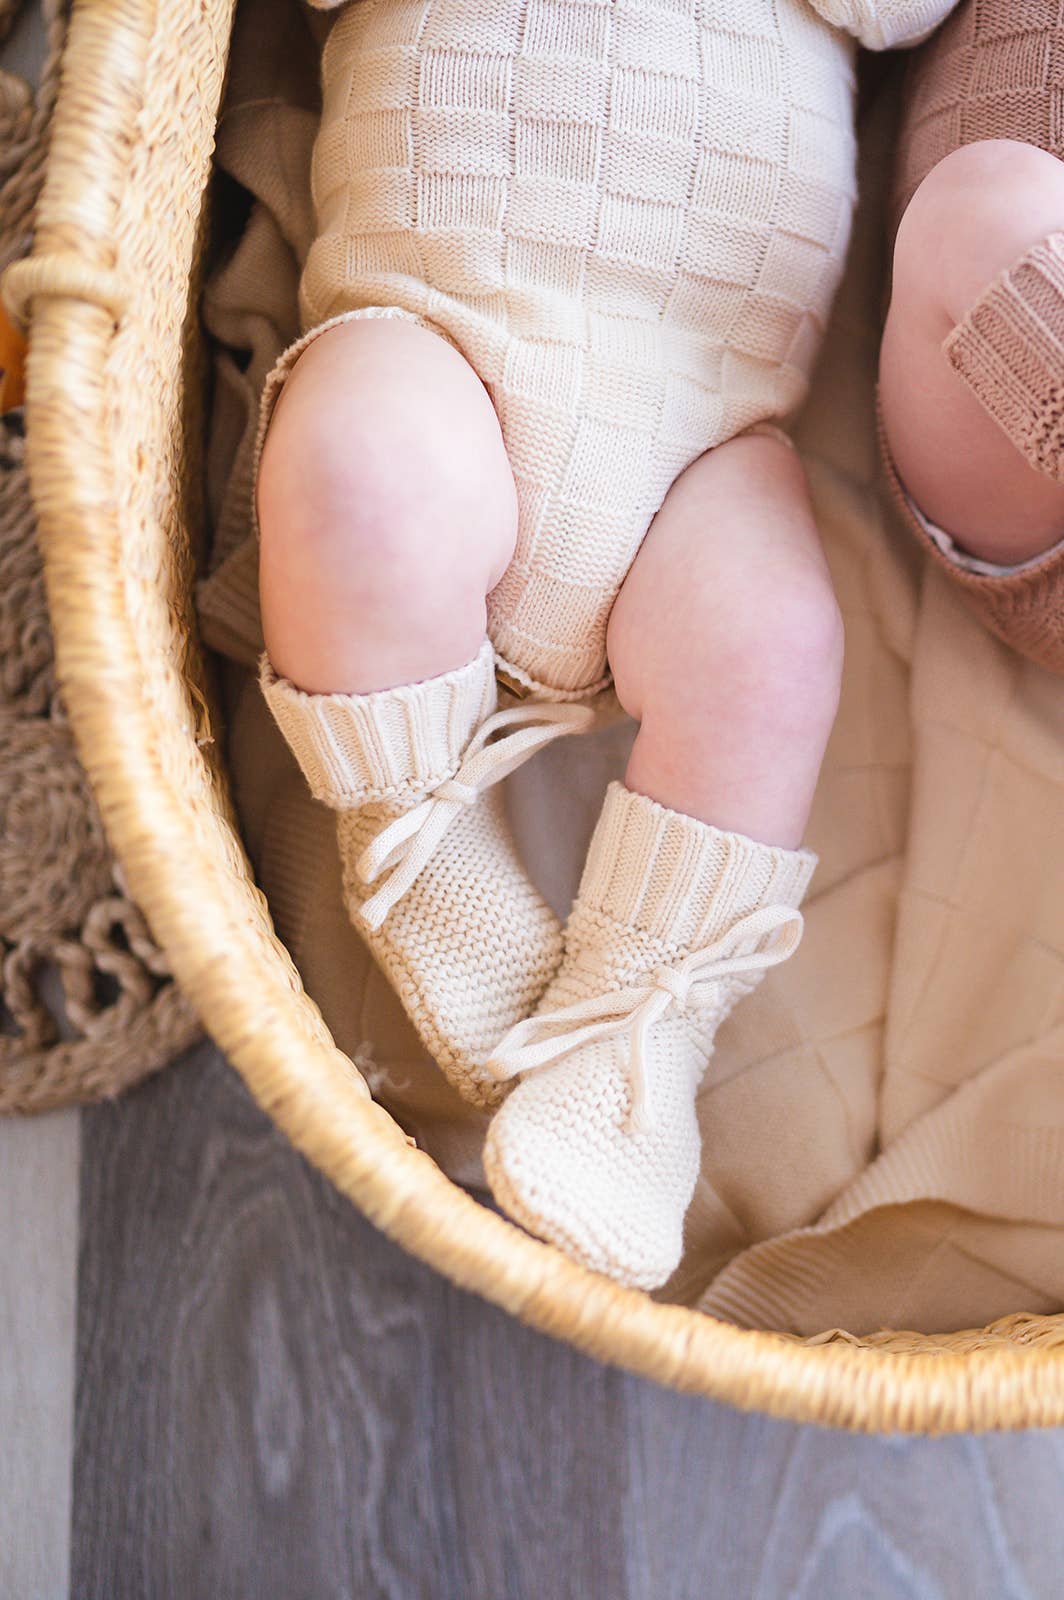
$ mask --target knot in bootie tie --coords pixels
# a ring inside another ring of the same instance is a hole
[[[390,874],[380,889],[362,903],[358,915],[368,928],[376,930],[417,879],[456,817],[479,801],[482,795],[556,738],[589,728],[594,715],[589,705],[539,702],[498,711],[484,721],[469,745],[456,772],[417,805],[399,814],[382,829],[356,859],[355,870],[361,882],[372,886],[385,873]],[[514,729],[501,738],[494,737],[508,729]]]
[[[632,1134],[649,1131],[648,1037],[651,1027],[670,1010],[682,1011],[712,1006],[720,981],[749,971],[762,971],[786,959],[798,947],[804,920],[796,908],[769,904],[744,917],[716,941],[691,953],[675,966],[658,965],[643,984],[606,991],[557,1010],[545,1011],[519,1023],[502,1039],[485,1064],[485,1069],[501,1082],[559,1061],[582,1046],[627,1034],[627,1064],[631,1098],[627,1127]],[[770,946],[740,955],[735,947],[779,930],[785,935]]]

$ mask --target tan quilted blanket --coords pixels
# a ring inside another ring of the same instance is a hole
[[[861,130],[863,199],[846,278],[808,403],[795,424],[848,631],[844,691],[805,840],[822,858],[806,906],[806,936],[796,957],[772,971],[722,1028],[701,1098],[705,1156],[682,1269],[661,1294],[745,1324],[812,1334],[837,1326],[859,1334],[885,1326],[947,1332],[1014,1312],[1064,1309],[1064,684],[1016,657],[983,631],[894,520],[878,482],[871,401],[885,254],[881,213],[897,83],[889,72],[866,99]],[[263,707],[251,669],[260,645],[255,604],[255,550],[249,539],[250,456],[258,393],[276,353],[295,335],[297,268],[312,235],[306,172],[316,119],[317,51],[324,22],[290,0],[261,0],[242,9],[218,151],[226,201],[247,190],[251,212],[222,203],[231,232],[206,286],[205,320],[217,343],[209,492],[215,530],[213,572],[200,589],[204,633],[226,658],[230,758],[247,840],[280,930],[341,1045],[360,1062],[375,1092],[458,1181],[477,1184],[482,1121],[451,1095],[344,916],[330,814],[314,805]],[[607,713],[599,731],[547,753],[509,782],[512,816],[532,871],[560,911],[566,909],[607,779],[621,775],[633,725]]]

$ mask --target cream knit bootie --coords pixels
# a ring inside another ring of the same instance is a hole
[[[681,815],[614,782],[610,784],[566,930],[563,962],[534,1015],[503,1037],[485,1066],[502,1081],[523,1076],[489,1126],[483,1164],[497,1203],[515,1220],[592,1268],[638,1288],[655,1288],[670,1276],[681,1258],[684,1217],[697,1180],[701,1147],[694,1101],[720,1024],[737,1000],[755,987],[764,969],[785,959],[801,940],[800,902],[818,859],[812,851],[775,848]]]
[[[488,640],[467,665],[423,682],[366,694],[308,694],[277,676],[264,658],[260,680],[269,706],[316,797],[337,811],[346,908],[397,992],[424,1044],[462,1097],[483,1108],[497,1105],[509,1088],[485,1072],[482,1062],[504,1032],[530,1012],[558,965],[562,949],[559,923],[530,881],[514,847],[498,782],[548,742],[588,726],[593,716],[587,705],[532,703],[498,711],[493,648]]]

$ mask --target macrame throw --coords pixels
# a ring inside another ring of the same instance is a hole
[[[32,1112],[113,1095],[165,1065],[199,1035],[192,1008],[176,988],[140,914],[126,894],[73,746],[57,693],[42,571],[25,467],[22,411],[0,414],[0,1112]],[[66,25],[66,0],[41,0],[47,52],[36,92],[12,73],[0,71],[0,269],[29,250]],[[7,38],[22,0],[0,0],[0,45]]]

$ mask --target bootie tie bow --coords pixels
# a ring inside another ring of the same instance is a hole
[[[388,872],[384,885],[360,906],[359,919],[372,929],[379,928],[391,910],[414,883],[452,823],[468,808],[478,803],[484,793],[557,738],[589,728],[594,712],[585,704],[539,702],[497,711],[481,725],[465,752],[457,771],[416,806],[399,814],[379,832],[357,858],[354,869],[362,882],[370,886]]]
[[[790,957],[800,941],[804,922],[800,912],[792,907],[769,905],[747,915],[716,941],[690,953],[674,966],[658,965],[641,985],[611,989],[517,1023],[500,1042],[484,1066],[498,1080],[503,1082],[560,1060],[588,1044],[627,1036],[627,1063],[631,1102],[626,1124],[629,1133],[646,1133],[651,1125],[648,1042],[652,1026],[668,1011],[707,1011],[720,1004],[720,980],[767,969]],[[771,946],[743,954],[735,954],[736,946],[759,941],[767,934],[781,930],[784,936]]]

